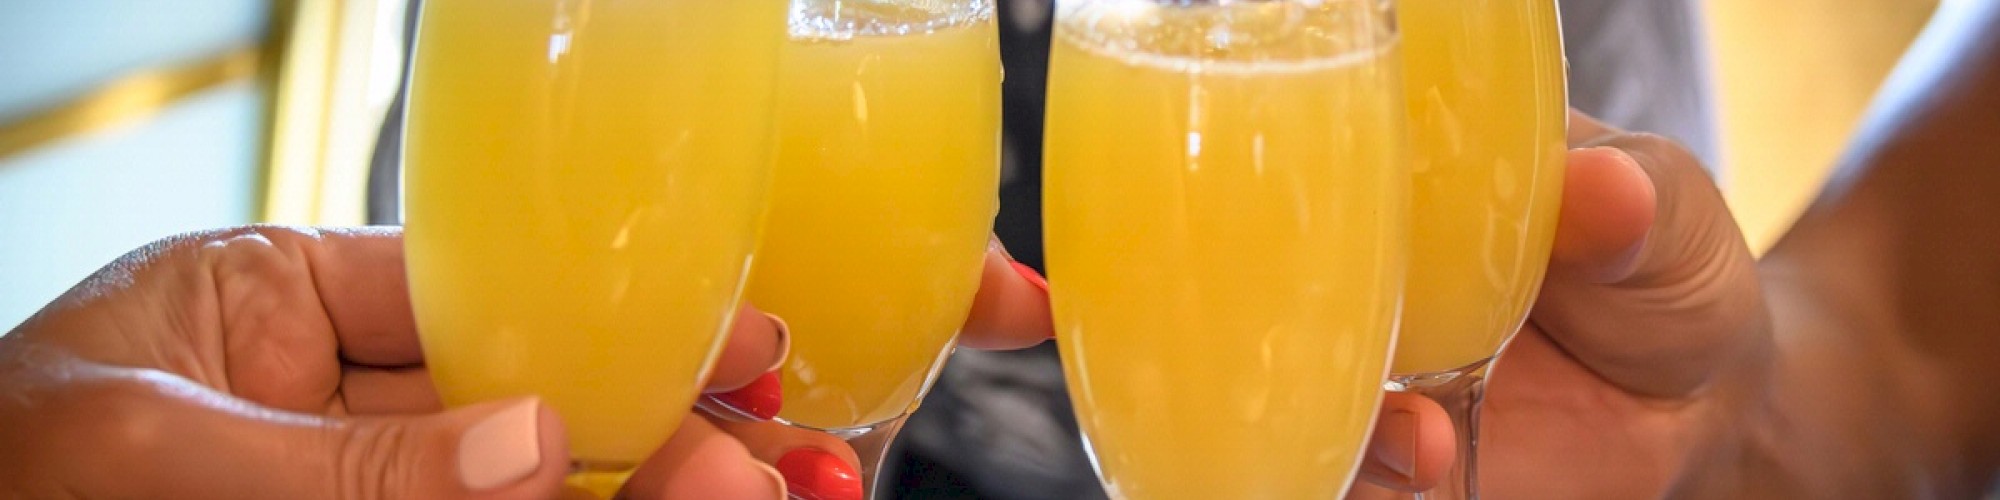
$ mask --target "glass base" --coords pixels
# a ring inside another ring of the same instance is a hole
[[[864,499],[875,499],[882,493],[878,488],[880,476],[884,474],[884,467],[896,465],[885,462],[905,422],[918,408],[942,372],[943,365],[953,356],[957,346],[957,337],[955,333],[935,357],[915,395],[899,415],[885,420],[850,426],[831,428],[801,424],[779,416],[768,419],[761,419],[716,398],[705,395],[697,399],[696,407],[706,413],[719,418],[740,421],[768,421],[796,428],[824,433],[847,442],[857,454],[861,462],[859,467],[863,485]]]
[[[636,468],[636,464],[581,461],[574,461],[571,465],[571,470],[564,480],[565,486],[559,497],[564,500],[606,500],[614,498]]]
[[[863,484],[864,498],[870,499],[877,498],[879,479],[888,454],[909,415],[916,410],[917,405],[913,403],[908,411],[897,417],[888,420],[855,426],[836,428],[823,428],[800,424],[777,417],[767,420],[779,424],[828,434],[847,442],[857,453],[861,461],[860,468]],[[697,400],[697,407],[706,413],[720,418],[743,421],[760,421],[756,417],[714,398],[704,397]]]
[[[1451,421],[1456,435],[1456,456],[1451,469],[1440,484],[1430,490],[1413,495],[1413,500],[1478,500],[1478,478],[1479,412],[1484,394],[1484,373],[1493,358],[1489,357],[1456,369],[1439,372],[1392,375],[1384,385],[1385,390],[1418,394],[1430,398],[1442,407]]]
[[[749,422],[762,421],[774,422],[791,427],[825,433],[844,440],[852,440],[875,432],[890,425],[897,425],[911,412],[915,410],[915,404],[901,416],[882,421],[852,426],[833,428],[825,428],[802,424],[779,417],[760,419],[748,412],[736,408],[726,403],[711,397],[702,397],[697,400],[696,406],[710,415],[729,420]]]
[[[908,418],[908,413],[903,416],[886,422],[869,426],[867,430],[850,437],[843,437],[856,452],[860,460],[864,499],[876,499],[884,496],[879,486],[886,467],[896,465],[888,462],[890,452],[894,447],[895,441]]]
[[[812,430],[825,433],[841,439],[851,441],[872,435],[879,435],[886,429],[893,427],[899,427],[910,413],[906,413],[901,416],[882,421],[853,426],[836,428],[823,428],[806,425],[786,420],[781,417],[772,419],[772,421],[793,427]],[[893,435],[893,431],[888,432]]]
[[[1465,377],[1483,375],[1484,370],[1492,362],[1491,356],[1457,368],[1443,371],[1411,374],[1392,374],[1383,385],[1385,390],[1396,392],[1426,392],[1425,390],[1449,385]]]

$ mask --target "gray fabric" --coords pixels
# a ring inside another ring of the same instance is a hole
[[[959,349],[918,412],[912,416],[900,437],[907,452],[920,454],[950,469],[983,499],[1105,499],[1080,439],[1053,342],[1029,350],[1012,352],[993,352]],[[934,498],[938,496],[911,494],[906,498]],[[922,471],[903,471],[905,475],[919,475]]]
[[[1691,148],[1714,173],[1719,165],[1718,140],[1714,132],[1714,111],[1708,55],[1697,3],[1684,0],[1562,0],[1562,21],[1570,67],[1571,105],[1626,130],[1654,132],[1671,138]]]

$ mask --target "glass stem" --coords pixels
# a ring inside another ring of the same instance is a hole
[[[906,414],[890,421],[882,423],[862,434],[849,438],[847,441],[857,454],[861,462],[859,465],[863,483],[864,499],[883,499],[885,494],[880,489],[886,471],[884,466],[896,438],[910,415]]]
[[[616,498],[617,493],[633,472],[631,466],[608,467],[578,462],[572,464],[572,471],[565,477],[565,485],[556,498],[560,500],[602,500]]]
[[[1443,482],[1431,490],[1415,494],[1416,500],[1476,500],[1478,496],[1477,478],[1478,452],[1479,411],[1484,391],[1484,378],[1478,373],[1468,373],[1446,383],[1434,386],[1414,388],[1416,392],[1434,400],[1445,409],[1452,422],[1457,438],[1457,460],[1453,461],[1452,469]]]

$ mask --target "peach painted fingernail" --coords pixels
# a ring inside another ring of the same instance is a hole
[[[1044,293],[1048,292],[1049,286],[1046,278],[1030,266],[1017,261],[1009,261],[1016,272],[1033,285]]]
[[[790,348],[788,323],[782,317],[766,312],[764,314],[776,330],[776,334],[779,351],[772,363],[767,367],[766,372],[774,372],[780,369],[788,358]]]
[[[810,448],[801,448],[789,452],[779,459],[776,466],[785,479],[788,493],[791,497],[808,500],[861,500],[863,496],[861,480],[854,467],[835,455],[818,449]]]
[[[783,405],[782,386],[777,372],[773,371],[764,374],[746,386],[730,392],[706,395],[705,397],[744,416],[758,420],[769,420],[778,414]]]
[[[530,398],[488,415],[461,434],[457,454],[461,483],[469,490],[477,492],[514,483],[529,475],[537,469],[541,460],[539,431],[540,403]]]

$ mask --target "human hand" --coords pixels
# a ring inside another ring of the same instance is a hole
[[[1754,446],[1773,358],[1770,318],[1755,260],[1713,180],[1687,150],[1661,137],[1618,132],[1578,113],[1572,117],[1572,145],[1585,148],[1571,154],[1570,195],[1566,197],[1547,282],[1526,326],[1501,356],[1488,383],[1482,422],[1481,487],[1494,498],[1580,498],[1743,497],[1742,448]]]
[[[404,281],[401,233],[394,229],[323,230],[255,226],[166,239],[118,259],[0,339],[0,464],[0,496],[80,498],[548,498],[558,493],[569,467],[563,424],[555,413],[532,397],[444,410],[424,370]],[[781,498],[786,482],[768,465],[799,452],[808,458],[786,469],[794,476],[840,477],[826,456],[852,458],[852,452],[830,436],[776,426],[720,425],[692,415],[628,483],[625,494],[633,498]],[[785,342],[776,324],[745,306],[706,387],[722,392],[743,387],[781,359]]]
[[[1581,114],[1573,114],[1568,172],[1562,210],[1547,280],[1525,326],[1501,353],[1488,379],[1481,415],[1479,479],[1482,494],[1491,498],[1631,498],[1740,496],[1746,492],[1713,489],[1739,486],[1741,450],[1755,440],[1752,414],[1759,412],[1772,357],[1770,322],[1754,259],[1715,185],[1692,154],[1663,137],[1617,131]],[[1356,498],[1389,497],[1389,492],[1363,488]]]

